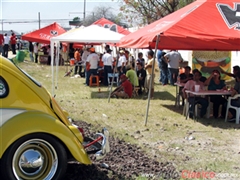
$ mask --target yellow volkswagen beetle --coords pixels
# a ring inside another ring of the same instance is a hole
[[[10,60],[0,56],[0,150],[1,176],[8,180],[20,179],[33,180],[41,179],[48,180],[53,179],[58,180],[62,178],[66,170],[68,160],[73,158],[85,165],[91,164],[88,153],[94,153],[99,158],[104,156],[109,152],[108,131],[104,128],[102,133],[97,133],[97,139],[93,140],[91,138],[85,137],[82,129],[74,124],[67,114],[59,106],[44,87],[25,72]],[[86,151],[88,146],[91,146],[91,151]]]

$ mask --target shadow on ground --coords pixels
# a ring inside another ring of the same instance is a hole
[[[226,129],[239,129],[240,127],[240,125],[239,124],[235,124],[235,122],[231,123],[229,122],[225,122],[225,120],[220,118],[216,119],[212,117],[208,118],[198,118],[194,120],[190,118],[186,119],[186,121],[195,121],[199,123],[201,123],[206,126],[219,127],[217,128]],[[182,114],[183,112],[183,106],[176,107],[173,103],[173,105],[167,105],[166,104],[162,105],[162,106],[170,110],[180,114],[183,116]]]
[[[157,91],[159,92],[154,92],[154,98],[150,100],[166,100],[175,101],[175,96],[174,96],[170,93],[167,91],[160,91],[162,92]],[[108,98],[109,94],[109,91],[102,91],[101,88],[99,92],[99,88],[97,89],[96,87],[96,91],[91,92],[91,98],[94,99],[104,98]],[[148,94],[144,93],[145,94],[138,94],[138,96],[135,96],[130,99],[137,99],[146,100],[148,98]]]
[[[68,163],[67,171],[65,175],[64,179],[71,180],[108,180],[117,179],[126,180],[128,179],[123,177],[125,176],[115,174],[111,175],[114,177],[108,177],[108,170],[106,169],[99,169],[99,167],[98,166],[93,164],[91,165],[82,165],[75,161],[75,162]],[[130,180],[132,179],[130,177],[130,179],[128,178]]]

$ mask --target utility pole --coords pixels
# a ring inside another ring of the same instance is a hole
[[[38,18],[39,26],[39,30],[41,28],[40,23],[40,12],[38,12]]]
[[[85,19],[86,11],[86,0],[84,0],[84,5],[83,18],[83,25],[85,23]]]

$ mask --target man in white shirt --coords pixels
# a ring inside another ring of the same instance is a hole
[[[4,41],[3,52],[3,56],[7,58],[8,58],[8,54],[9,46],[10,38],[7,34],[6,32],[4,35]]]
[[[118,60],[117,68],[119,75],[127,73],[126,72],[125,67],[127,60],[126,61],[125,51],[124,50],[120,50],[120,52],[119,50],[120,56]]]
[[[175,50],[171,50],[171,51],[164,55],[165,59],[168,64],[168,68],[170,84],[173,85],[177,82],[177,78],[179,73],[179,63],[183,61],[183,59],[180,53]]]
[[[86,85],[89,86],[89,80],[91,75],[94,74],[92,75],[97,75],[98,68],[99,58],[98,54],[95,53],[95,48],[93,47],[89,49],[90,53],[88,57],[87,56],[86,65],[87,76],[86,79]]]
[[[82,77],[86,77],[87,76],[86,73],[87,75],[86,70],[86,63],[87,57],[88,57],[90,53],[89,50],[91,48],[88,47],[84,49],[82,56],[82,67],[84,68],[84,72]]]
[[[188,98],[189,106],[189,117],[192,118],[193,116],[193,106],[194,108],[195,104],[200,104],[201,106],[201,110],[200,115],[201,119],[206,113],[208,105],[209,104],[207,99],[199,96],[195,97],[191,94],[187,97],[186,90],[195,91],[195,85],[199,85],[200,87],[199,89],[200,91],[205,89],[204,83],[200,81],[201,76],[200,72],[195,70],[193,76],[193,80],[190,80],[185,84],[183,90],[182,88],[183,96],[184,98]]]
[[[112,50],[110,49],[105,50],[108,51],[102,56],[102,60],[104,65],[104,77],[103,82],[105,86],[108,86],[108,73],[113,73],[112,67],[114,59],[113,58],[111,54]]]

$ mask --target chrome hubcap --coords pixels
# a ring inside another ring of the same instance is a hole
[[[52,178],[56,172],[57,171],[58,163],[58,159],[57,154],[53,146],[46,141],[42,139],[31,139],[21,144],[14,154],[12,163],[12,167],[15,177],[19,180],[23,179],[30,180],[43,179],[47,180]]]

